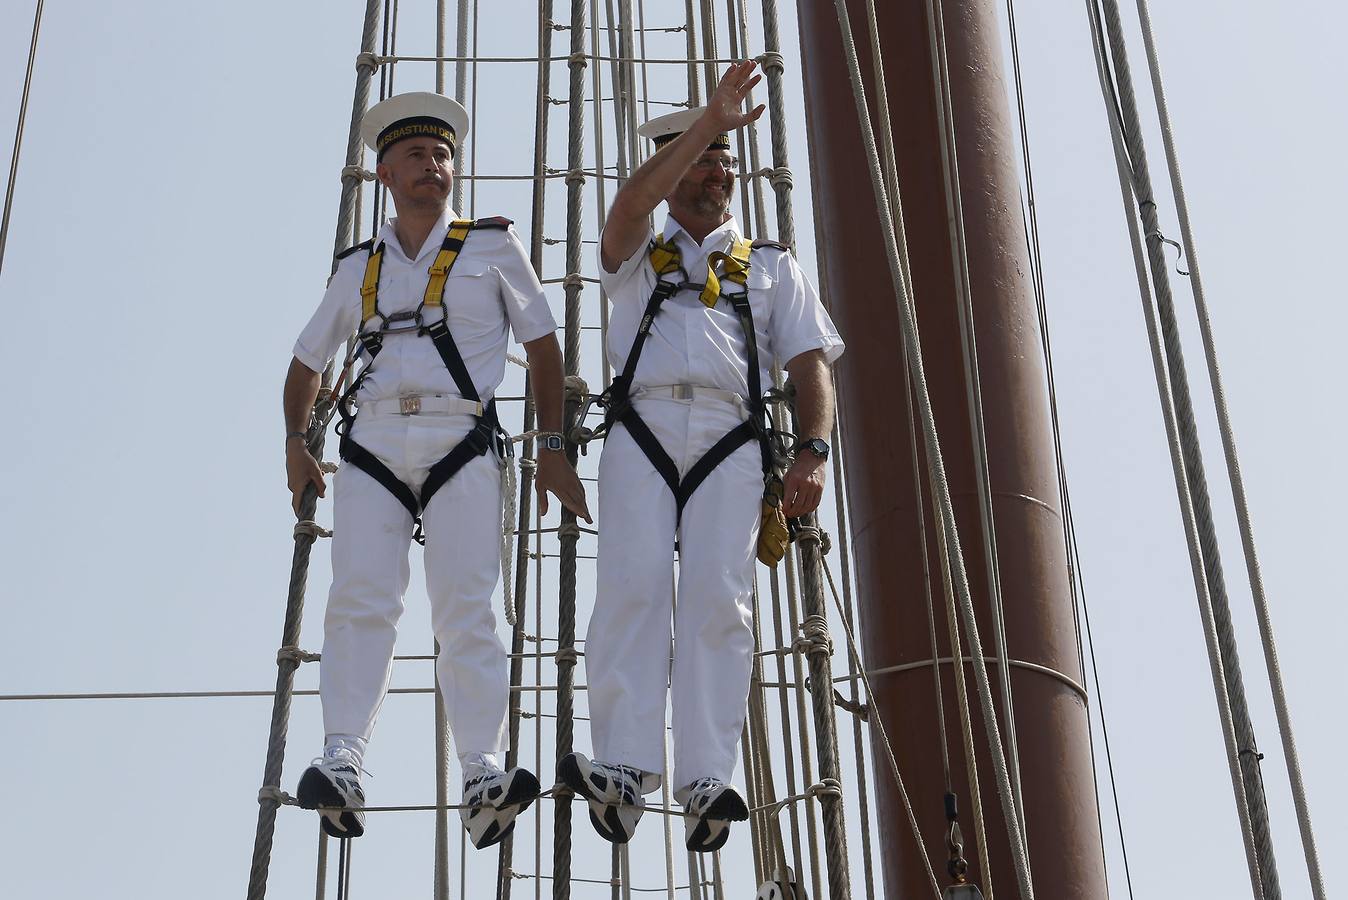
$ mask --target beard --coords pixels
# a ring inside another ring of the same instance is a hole
[[[709,218],[722,217],[728,212],[734,192],[734,183],[732,179],[724,182],[712,182],[723,187],[723,192],[718,194],[711,191],[707,182],[686,186],[682,192],[686,203],[697,215]]]

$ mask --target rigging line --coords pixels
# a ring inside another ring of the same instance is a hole
[[[984,419],[971,281],[960,178],[958,148],[949,71],[942,0],[927,0],[934,75],[940,96],[936,111],[941,124],[942,166],[948,187],[946,194],[952,254],[956,265],[956,291],[969,418],[972,436],[987,585],[992,615],[994,646],[998,658],[1008,658],[1003,595],[1001,584],[995,514],[991,492],[986,429]],[[1013,693],[1008,665],[999,668],[1003,713],[1012,787],[1022,832],[1026,834],[1026,863],[1028,867],[1028,824],[1025,818]]]
[[[39,0],[36,4],[29,52],[25,73],[25,77],[17,123],[2,217],[0,221],[0,271],[2,271],[5,249],[10,222],[22,142],[38,44],[42,14],[45,0]]]
[[[1247,498],[1223,384],[1219,369],[1209,313],[1202,284],[1185,191],[1183,185],[1149,12],[1147,0],[1136,0],[1174,199],[1185,252],[1189,261],[1190,280],[1228,472],[1264,654],[1310,882],[1315,900],[1324,900],[1325,894],[1306,795],[1273,633],[1273,627],[1254,539]]]
[[[473,58],[470,64],[472,88],[472,98],[470,110],[470,128],[475,137],[472,143],[470,155],[470,179],[469,218],[475,218],[478,186],[477,173],[478,146],[479,142],[476,138],[478,117],[478,89],[479,83],[477,54],[478,56],[480,18],[478,0],[472,0],[472,50]]]
[[[1221,725],[1222,733],[1254,898],[1263,898],[1263,887],[1242,774],[1223,666],[1197,531],[1197,523],[1178,431],[1178,426],[1168,370],[1163,356],[1156,313],[1153,307],[1142,240],[1133,204],[1134,192],[1133,174],[1121,149],[1124,140],[1117,122],[1108,115],[1115,152],[1117,172],[1154,371],[1192,573]],[[1085,0],[1101,86],[1108,107],[1108,84],[1105,78],[1105,36],[1096,0]]]
[[[843,45],[872,186],[877,198],[886,255],[900,313],[899,318],[917,391],[928,461],[938,490],[941,525],[952,551],[960,609],[969,638],[977,684],[1000,797],[1009,835],[1013,860],[1023,900],[1032,900],[1033,892],[1024,850],[1024,839],[1018,821],[989,682],[962,553],[925,373],[920,355],[920,342],[912,309],[912,300],[903,282],[900,255],[907,252],[906,246],[900,251],[890,219],[888,198],[874,133],[867,108],[866,95],[845,0],[835,0]]]
[[[1100,718],[1116,824],[1129,898],[1133,897],[1130,867],[1112,758],[1112,749],[1105,720],[1105,703],[1099,680],[1097,661],[1092,638],[1063,449],[1044,276],[1043,256],[1040,242],[1030,143],[1014,0],[1007,0],[1007,14],[1018,121],[1028,210],[1023,210],[1033,285],[1045,364],[1056,472],[1061,501],[1065,559],[1074,618],[1080,671],[1085,678],[1085,653],[1081,638],[1084,621]],[[1098,812],[1099,808],[1099,783],[1096,775],[1094,731],[1090,728],[1091,710],[1088,696],[1085,705],[1088,723],[1088,741],[1092,756],[1092,782]],[[1109,881],[1108,855],[1105,851],[1104,825],[1097,813],[1097,825],[1101,842],[1101,859],[1106,885]]]
[[[1117,0],[1106,0],[1105,9],[1110,45],[1119,75],[1119,89],[1126,120],[1124,135],[1133,159],[1133,179],[1146,241],[1147,259],[1151,272],[1174,405],[1185,474],[1193,504],[1204,577],[1208,585],[1213,619],[1239,755],[1237,759],[1244,787],[1264,891],[1273,900],[1281,894],[1256,738],[1248,707],[1216,530],[1213,520],[1204,463],[1176,315],[1144,141],[1142,134]]]

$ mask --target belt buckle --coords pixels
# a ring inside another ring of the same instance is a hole
[[[399,413],[404,416],[418,414],[421,409],[421,398],[419,395],[399,396]]]
[[[672,397],[676,400],[685,400],[690,401],[695,399],[694,385],[684,383],[672,385]]]

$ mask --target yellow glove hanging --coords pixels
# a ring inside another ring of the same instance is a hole
[[[790,540],[790,534],[785,517],[781,508],[784,496],[783,483],[778,479],[774,478],[766,490],[762,503],[762,511],[757,546],[757,559],[765,565],[774,569],[784,556],[786,548]]]

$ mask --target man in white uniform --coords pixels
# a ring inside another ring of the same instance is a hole
[[[833,414],[831,364],[843,351],[843,341],[786,246],[745,240],[729,212],[737,162],[730,154],[728,132],[760,117],[763,106],[742,113],[743,99],[759,78],[748,61],[731,66],[706,107],[660,117],[640,129],[658,148],[616,195],[600,241],[601,280],[613,303],[607,351],[619,376],[609,400],[610,429],[600,463],[597,596],[585,646],[594,761],[573,753],[559,762],[559,778],[590,802],[591,821],[604,838],[625,843],[645,806],[641,795],[657,789],[663,761],[666,687],[672,687],[674,797],[684,805],[687,849],[706,852],[724,845],[730,822],[747,818],[748,809],[730,782],[745,713],[754,644],[751,591],[770,454],[763,443],[761,395],[774,361],[786,369],[796,387],[800,438],[783,482],[782,513],[794,517],[814,511],[821,496]],[[661,232],[651,232],[650,215],[663,199],[670,212]],[[677,601],[670,602],[675,541],[679,555]],[[669,666],[672,619],[674,656]]]
[[[503,773],[497,755],[505,749],[508,706],[506,655],[496,633],[491,601],[500,564],[502,444],[492,398],[504,375],[508,329],[527,351],[541,434],[535,485],[544,513],[549,491],[588,522],[584,489],[561,449],[563,363],[546,297],[508,220],[459,221],[448,205],[455,147],[467,131],[468,117],[460,105],[436,93],[412,93],[390,98],[369,109],[362,122],[362,139],[378,154],[377,176],[393,198],[398,213],[373,240],[346,251],[318,309],[299,337],[284,389],[287,473],[297,513],[302,492],[312,483],[324,497],[325,479],[304,441],[323,370],[349,336],[358,331],[366,366],[343,397],[342,460],[334,481],[333,580],[326,612],[320,688],[326,736],[325,752],[303,774],[296,794],[301,806],[319,809],[324,830],[338,838],[358,837],[364,831],[363,755],[389,682],[396,632],[409,579],[408,543],[424,529],[426,579],[434,634],[440,645],[436,669],[464,776],[464,823],[479,848],[500,841],[540,791],[536,776],[520,768]]]

